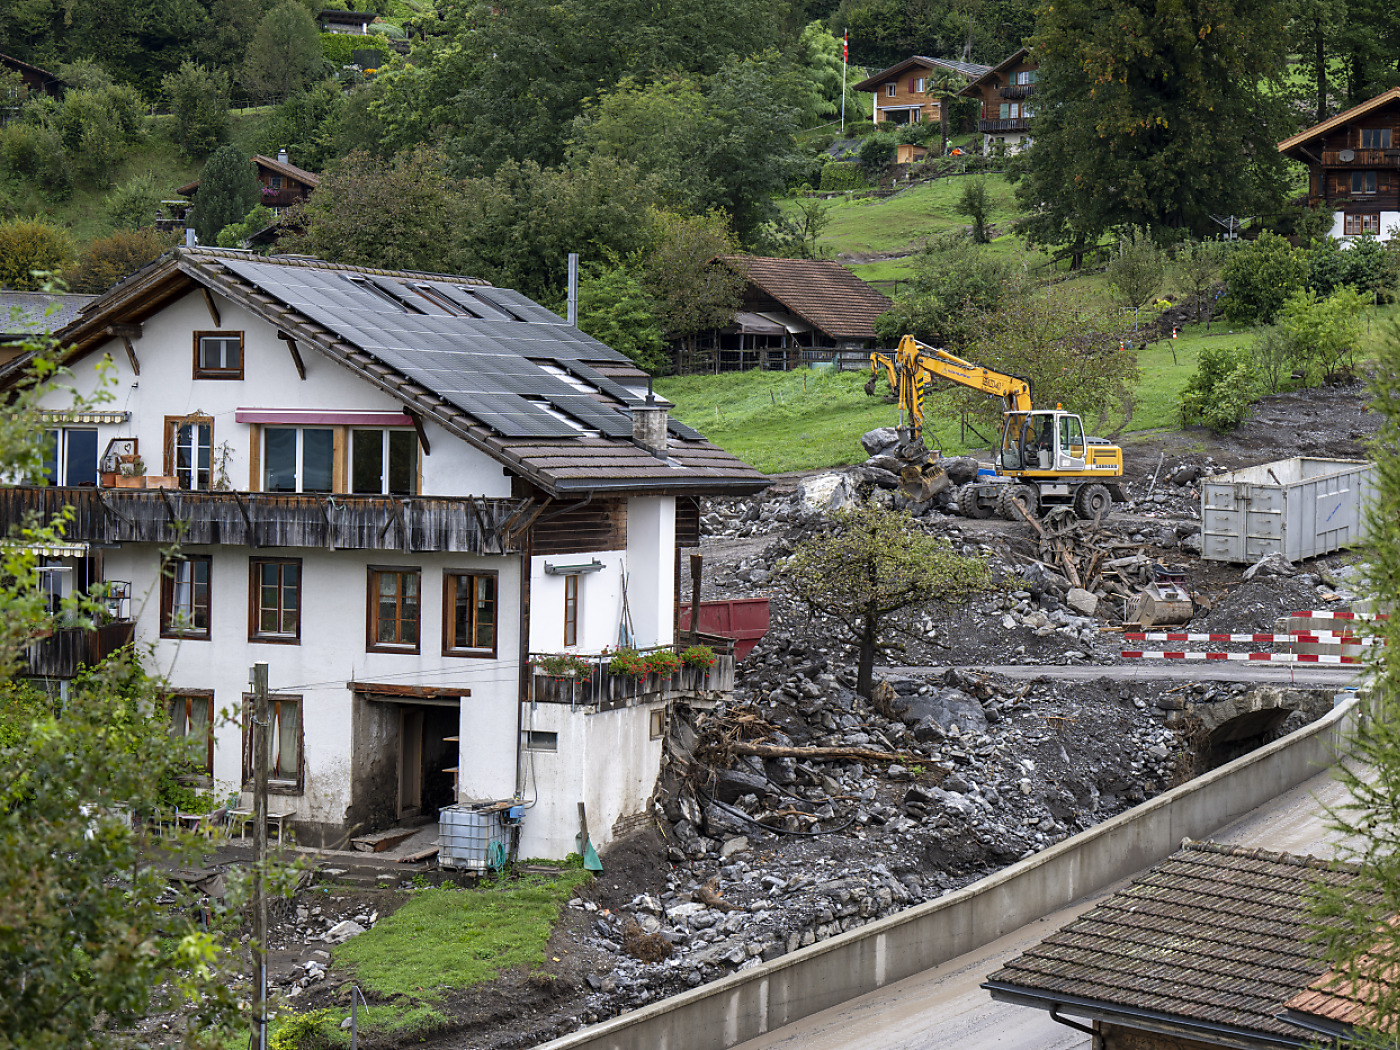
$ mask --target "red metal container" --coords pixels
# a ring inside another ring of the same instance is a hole
[[[742,661],[766,633],[770,625],[769,599],[765,598],[704,601],[700,602],[700,631],[735,638],[735,658]],[[679,611],[679,630],[690,630],[691,606],[685,603]]]

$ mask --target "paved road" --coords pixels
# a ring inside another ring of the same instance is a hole
[[[995,1002],[978,986],[992,972],[1117,889],[1121,883],[1026,926],[989,945],[879,991],[815,1015],[741,1045],[738,1050],[944,1050],[1089,1050],[1089,1037],[1052,1021],[1045,1011]],[[1335,803],[1344,796],[1339,785],[1325,772],[1213,834],[1213,840],[1286,852],[1331,856],[1337,843],[1323,826],[1318,801]]]
[[[1295,685],[1310,688],[1353,688],[1359,683],[1360,671],[1347,667],[1297,666],[1214,662],[1136,661],[1117,665],[1062,666],[1058,665],[1008,665],[962,666],[959,670],[995,674],[1022,680],[1044,677],[1051,680],[1095,680],[1104,677],[1121,681],[1213,681]],[[941,674],[949,668],[945,666],[913,666],[909,667],[877,667],[874,672],[881,677],[921,677]]]

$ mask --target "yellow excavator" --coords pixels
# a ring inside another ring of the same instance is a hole
[[[925,393],[936,377],[1002,398],[1004,406],[1000,445],[995,454],[994,466],[959,488],[954,499],[965,517],[986,518],[998,514],[1011,520],[1020,520],[1011,502],[1016,499],[1033,517],[1056,505],[1072,507],[1077,516],[1087,520],[1108,517],[1112,502],[1126,500],[1119,483],[1123,473],[1122,449],[1101,438],[1086,437],[1080,416],[1061,409],[1034,409],[1029,381],[979,366],[905,334],[894,354],[878,350],[871,354],[871,377],[864,389],[871,395],[882,368],[901,408],[901,491],[916,501],[926,500],[953,484],[939,463],[939,451],[926,449],[923,439]]]

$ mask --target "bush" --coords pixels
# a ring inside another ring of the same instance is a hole
[[[823,192],[856,190],[868,188],[869,183],[862,168],[857,164],[849,162],[831,161],[824,165],[821,171],[820,188]]]
[[[647,673],[654,674],[664,678],[672,675],[678,670],[682,662],[679,656],[670,649],[659,649],[648,653],[643,661]]]
[[[689,647],[680,654],[681,661],[686,667],[705,669],[712,667],[717,662],[717,658],[712,647],[702,644],[697,644]]]
[[[228,109],[229,79],[227,73],[215,71],[187,60],[183,62],[178,71],[163,78],[162,88],[175,116],[175,142],[185,156],[195,158],[207,156],[227,140],[230,122]]]
[[[218,234],[216,240],[217,246],[225,248],[240,248],[247,238],[273,224],[276,218],[272,210],[260,204],[253,209],[239,222],[224,227]]]
[[[134,177],[108,194],[105,203],[107,217],[114,230],[133,230],[153,225],[161,199],[160,187],[155,177],[149,173]]]
[[[1334,239],[1326,238],[1308,253],[1309,276],[1307,285],[1320,296],[1327,296],[1346,285],[1374,296],[1378,303],[1387,303],[1394,300],[1400,259],[1400,251],[1390,242],[1382,242],[1372,235],[1356,237],[1347,248],[1342,248]]]
[[[109,236],[93,241],[84,252],[69,281],[72,290],[83,293],[100,294],[157,258],[178,241],[178,233],[161,233],[150,226],[137,230],[121,230]]]
[[[71,195],[73,184],[73,171],[61,138],[53,129],[41,125],[26,123],[14,123],[0,130],[0,156],[12,173],[37,183],[42,189],[56,199],[63,200]]]
[[[1197,369],[1179,399],[1182,426],[1205,425],[1218,434],[1227,432],[1244,420],[1257,395],[1253,354],[1245,348],[1206,347],[1200,354]]]
[[[896,136],[883,132],[868,137],[862,142],[858,151],[858,156],[867,173],[875,174],[883,170],[893,159],[896,151],[897,141]]]
[[[322,50],[326,58],[338,69],[343,66],[354,64],[353,52],[359,50],[380,50],[386,63],[393,53],[390,42],[387,36],[377,34],[365,36],[351,34],[321,33],[320,38]]]
[[[1235,249],[1227,260],[1224,269],[1226,295],[1221,304],[1222,312],[1227,319],[1244,324],[1268,324],[1273,322],[1286,299],[1303,286],[1308,276],[1308,263],[1303,252],[1293,248],[1285,239],[1265,231],[1253,242]]]
[[[43,286],[47,279],[47,275],[62,271],[70,262],[74,253],[72,242],[67,232],[59,227],[36,220],[18,219],[10,222],[0,222],[0,287],[15,290],[34,290]]]
[[[1325,299],[1320,299],[1312,289],[1303,289],[1290,296],[1280,311],[1278,327],[1291,349],[1295,367],[1303,373],[1309,385],[1333,381],[1352,371],[1360,337],[1359,315],[1368,297],[1349,286],[1342,286]]]

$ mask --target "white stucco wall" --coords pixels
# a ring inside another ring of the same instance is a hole
[[[1400,237],[1400,211],[1381,211],[1380,216],[1380,238],[1385,239]],[[1329,232],[1329,236],[1339,241],[1342,247],[1348,247],[1354,238],[1345,235],[1345,212],[1340,210],[1333,213],[1333,224]]]
[[[619,818],[644,814],[660,767],[662,739],[650,739],[650,712],[665,706],[661,703],[591,714],[556,704],[525,705],[524,729],[557,733],[557,751],[526,751],[522,757],[523,794],[528,807],[521,830],[520,856],[561,858],[577,850],[578,802],[585,802],[591,841],[599,851],[612,840],[612,828]]]
[[[133,341],[142,374],[135,376],[120,341],[113,340],[75,365],[72,387],[88,397],[99,388],[97,362],[110,356],[113,384],[104,388],[113,396],[103,409],[130,411],[131,423],[99,426],[99,456],[112,437],[136,437],[148,474],[162,471],[164,417],[197,414],[212,416],[216,458],[227,442],[226,468],[231,487],[244,492],[250,489],[251,425],[235,421],[238,409],[293,409],[401,411],[403,405],[312,346],[298,345],[308,377],[301,381],[286,345],[277,337],[275,328],[242,307],[215,295],[222,322],[217,331],[244,331],[244,380],[193,379],[193,332],[216,330],[202,297],[195,291],[145,321],[142,337]],[[425,419],[431,454],[420,458],[423,494],[510,497],[510,480],[498,462]],[[46,403],[57,409],[70,407],[70,396],[59,390]]]
[[[253,662],[268,662],[270,691],[301,695],[304,713],[305,792],[301,795],[278,795],[276,802],[296,811],[296,819],[331,824],[340,823],[351,800],[352,698],[348,681],[446,687],[467,686],[472,694],[461,702],[460,799],[505,799],[514,795],[518,692],[519,558],[474,558],[462,555],[282,548],[253,551],[245,547],[187,547],[184,552],[212,554],[210,639],[164,639],[159,636],[158,548],[151,544],[130,544],[105,554],[107,577],[132,582],[137,645],[153,647],[153,666],[176,689],[214,689],[216,712],[226,711],[233,719],[216,731],[214,774],[217,791],[226,794],[240,789],[241,767],[239,710]],[[443,569],[498,571],[498,657],[494,659],[441,656]],[[365,653],[369,564],[414,566],[421,570],[420,654]],[[248,641],[249,558],[259,556],[302,558],[302,612],[300,645]]]
[[[675,501],[674,497],[635,497],[628,501],[627,512],[629,577],[628,582],[628,599],[636,634],[636,644],[641,647],[667,645],[674,643],[674,589]]]
[[[537,556],[532,558],[530,597],[530,626],[529,651],[539,653],[564,652],[565,576],[546,573],[546,565],[562,566],[583,565],[595,560],[604,563],[602,570],[581,574],[578,595],[577,644],[568,648],[570,652],[595,653],[605,648],[617,648],[622,611],[622,576],[627,567],[627,554],[623,551],[601,551],[576,554]]]

